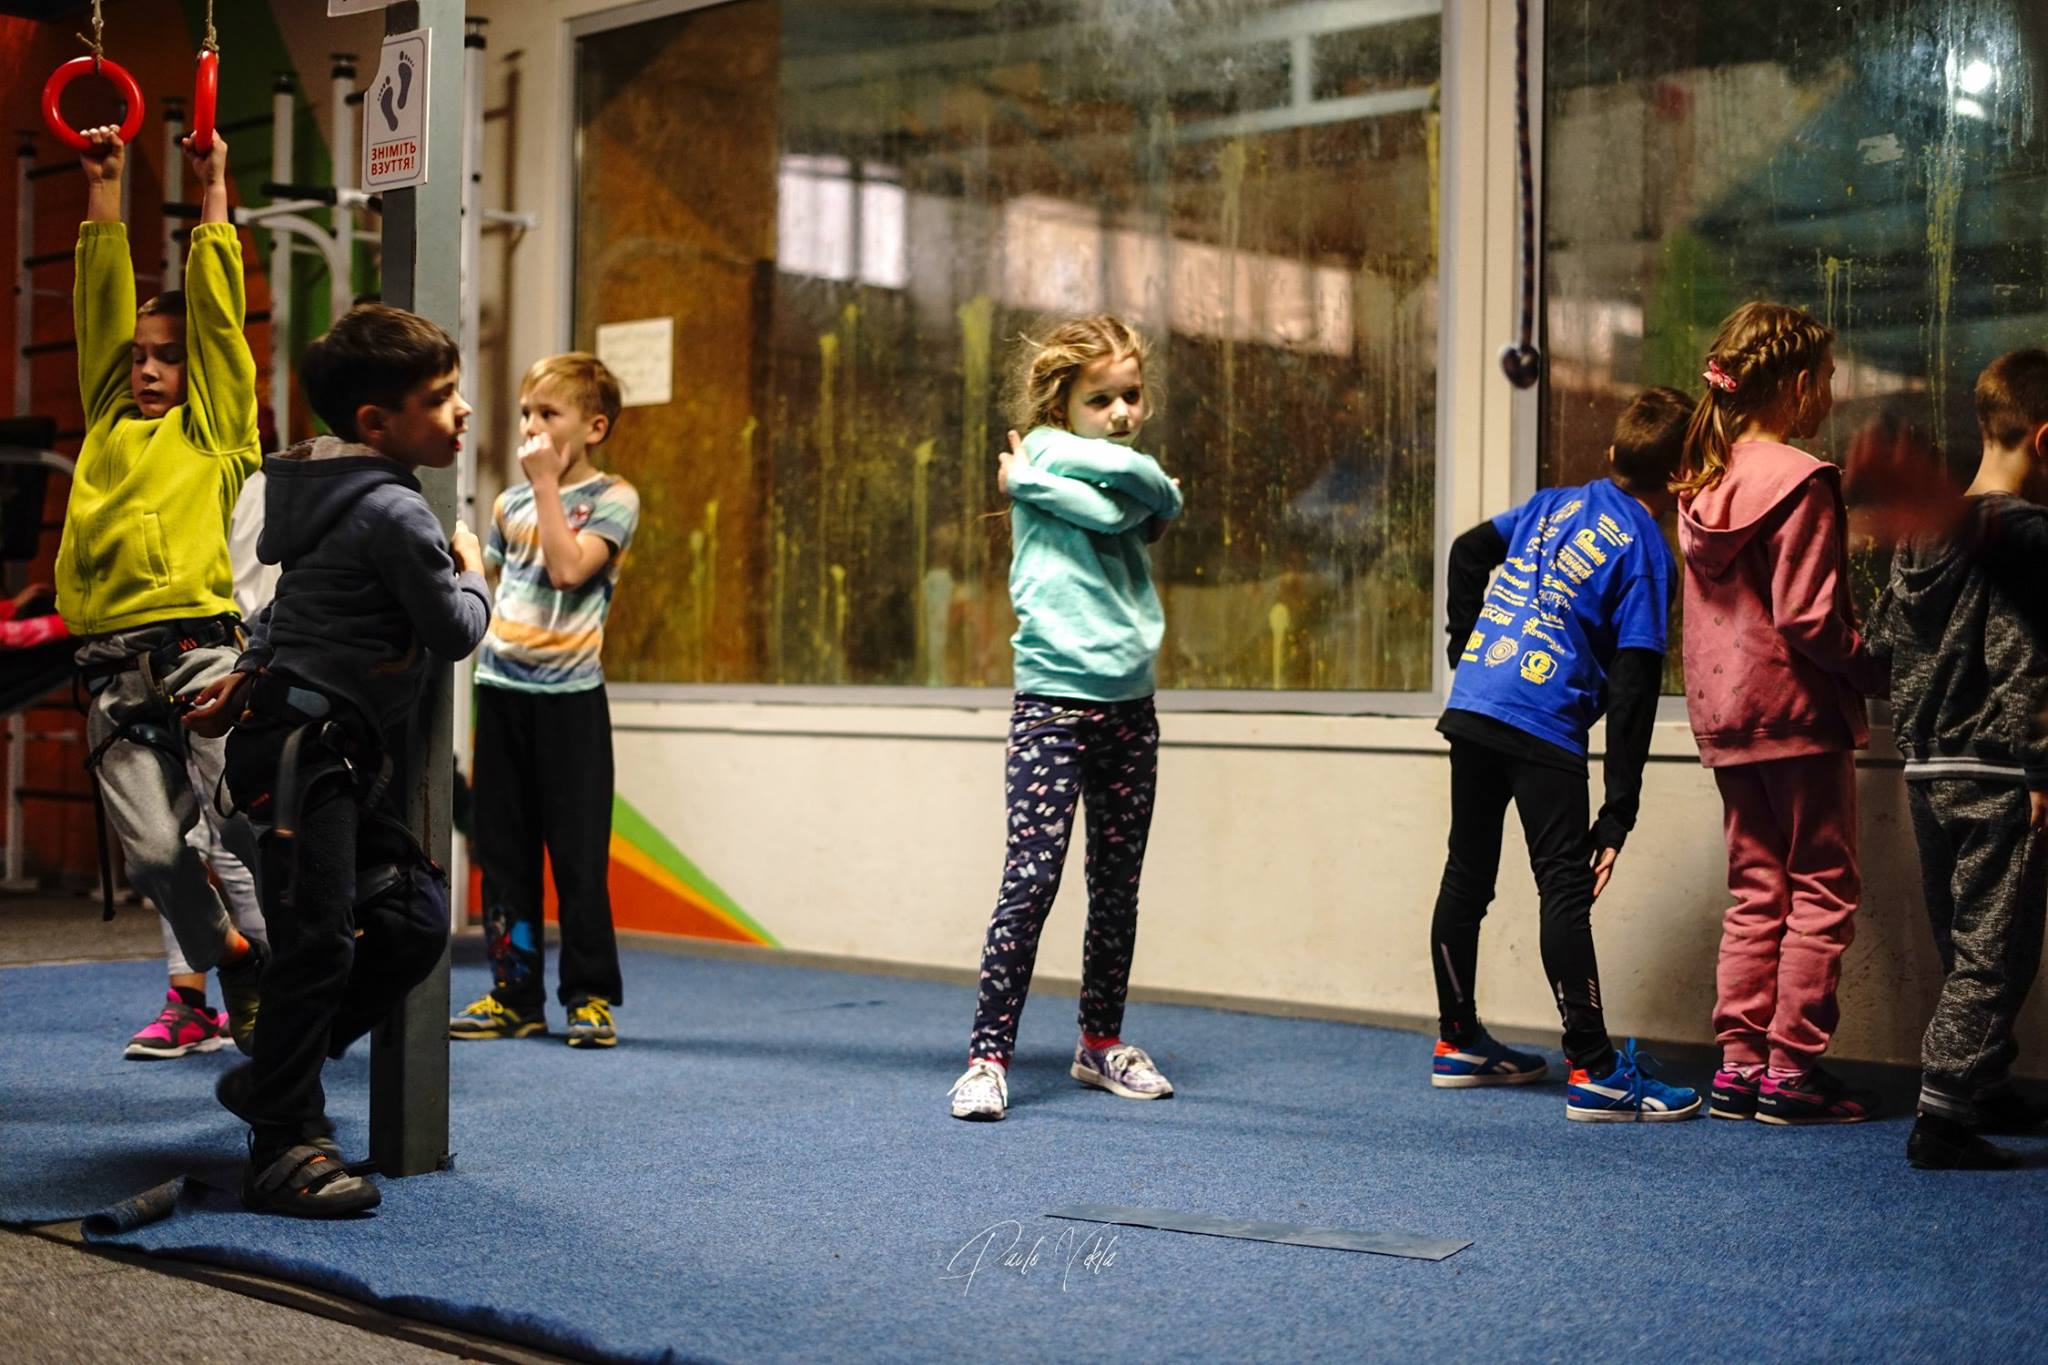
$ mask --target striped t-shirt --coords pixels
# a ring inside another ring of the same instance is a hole
[[[496,500],[484,556],[501,571],[490,630],[477,656],[476,680],[483,684],[536,693],[567,693],[595,688],[604,682],[601,660],[603,630],[623,560],[639,517],[639,497],[633,486],[612,474],[600,474],[559,491],[571,531],[597,535],[614,548],[606,564],[575,590],[559,590],[549,581],[531,483],[506,489]]]

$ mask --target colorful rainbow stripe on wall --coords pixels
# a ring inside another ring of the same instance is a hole
[[[615,794],[608,880],[615,928],[775,947],[779,942],[745,912],[624,797]],[[551,867],[545,876],[545,916],[552,922],[559,917]],[[480,869],[471,868],[471,918],[480,914],[482,902]]]
[[[615,795],[609,878],[615,927],[778,947],[779,943],[622,796]]]

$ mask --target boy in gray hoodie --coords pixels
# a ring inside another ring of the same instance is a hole
[[[307,351],[301,375],[312,406],[333,432],[268,460],[260,559],[283,566],[275,596],[231,675],[203,692],[186,723],[202,733],[233,727],[225,761],[228,792],[261,832],[262,889],[272,948],[251,1062],[223,1076],[216,1095],[252,1129],[245,1205],[305,1217],[342,1217],[376,1206],[376,1186],[346,1172],[326,1118],[320,1072],[432,970],[446,944],[446,879],[412,840],[393,794],[404,791],[408,738],[433,656],[452,661],[467,656],[483,638],[491,611],[477,538],[462,524],[446,540],[413,471],[453,464],[470,410],[459,394],[457,344],[435,324],[400,310],[372,304],[351,311]]]
[[[2048,684],[2048,511],[2040,505],[2048,491],[2048,351],[2026,350],[2000,357],[1981,374],[1974,393],[1984,446],[1979,470],[1958,507],[1897,551],[1888,588],[1874,613],[1873,654],[1890,656],[1894,733],[1902,755],[1928,910],[1946,978],[1923,1040],[1923,1081],[1907,1158],[1922,1168],[1999,1169],[2018,1164],[2016,1155],[1983,1140],[1982,1133],[2036,1131],[2048,1111],[2013,1088],[2014,1024],[2040,963],[2048,885],[2048,747],[2037,718]]]

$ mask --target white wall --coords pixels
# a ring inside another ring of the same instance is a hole
[[[1135,985],[1425,1019],[1435,1015],[1427,943],[1448,818],[1448,765],[1428,719],[1165,713],[1159,797],[1145,884]],[[1002,711],[648,702],[615,703],[621,790],[788,948],[963,969],[975,964],[1002,861]],[[1720,915],[1726,900],[1718,798],[1682,724],[1660,724],[1644,790],[1644,817],[1594,915],[1608,1019],[1615,1034],[1708,1043]],[[1866,898],[1844,974],[1839,1055],[1910,1062],[1939,977],[1923,916],[1900,775],[1884,752],[1862,774]],[[1486,1017],[1503,1030],[1543,1035],[1557,1028],[1538,953],[1537,903],[1519,831],[1510,820],[1499,896],[1483,939],[1478,989]],[[1077,977],[1084,901],[1077,848],[1039,960],[1041,972]],[[2024,1038],[2031,1058],[2048,1043],[2038,1012]]]
[[[1435,1014],[1426,939],[1447,826],[1447,766],[1430,718],[1169,713],[1134,984],[1425,1019]],[[628,699],[615,702],[620,791],[788,948],[968,970],[976,961],[1001,863],[1003,710]],[[1448,335],[1440,402],[1448,461],[1442,527],[1455,531],[1509,504],[1530,478],[1531,407],[1498,380],[1494,355],[1513,329],[1510,5],[1498,0],[1458,0],[1450,45],[1486,55],[1447,84],[1446,105],[1474,112],[1461,130],[1447,117],[1443,184]],[[1707,1043],[1724,872],[1718,799],[1682,724],[1660,724],[1639,828],[1595,914],[1608,1016],[1616,1034]],[[485,203],[539,214],[537,231],[486,245],[486,371],[508,376],[561,345],[570,224],[563,199],[568,19],[617,7],[614,0],[472,0],[471,11],[491,18]],[[1896,767],[1872,766],[1862,776],[1867,898],[1846,967],[1838,1054],[1910,1062],[1938,979]],[[1483,942],[1479,990],[1486,1017],[1505,1032],[1551,1034],[1557,1021],[1539,964],[1536,904],[1518,831],[1509,829],[1500,896]],[[1083,892],[1076,862],[1044,943],[1041,972],[1078,976]],[[509,431],[504,394],[482,384],[480,429]],[[2022,1038],[2038,1075],[2048,1033],[2037,1010]]]

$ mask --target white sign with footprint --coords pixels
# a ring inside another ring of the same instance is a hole
[[[427,80],[430,31],[422,29],[385,36],[376,76],[364,91],[364,119],[362,187],[372,192],[419,186],[428,182],[427,114],[429,105]]]

